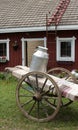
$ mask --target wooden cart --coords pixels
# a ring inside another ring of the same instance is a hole
[[[60,107],[63,107],[68,105],[72,103],[73,101],[78,100],[78,88],[77,81],[74,76],[73,76],[69,70],[62,68],[54,68],[48,71],[47,73],[35,71],[29,72],[29,68],[27,67],[17,66],[13,68],[6,68],[6,70],[9,70],[15,77],[19,78],[19,80],[18,84],[16,88],[16,100],[19,108],[24,115],[25,116],[30,119],[36,121],[40,122],[44,122],[52,120],[57,114],[59,111]]]

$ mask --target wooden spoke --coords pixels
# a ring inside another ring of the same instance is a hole
[[[38,108],[37,111],[38,115],[37,113],[38,116],[38,120],[39,118],[39,111],[40,107],[39,104],[39,100],[37,103]]]
[[[20,97],[32,97],[32,96],[24,94],[20,95],[18,96]]]
[[[36,102],[35,100],[28,113],[29,115],[34,108],[36,103]]]
[[[45,86],[48,79],[47,77],[43,84],[41,91],[42,92]]]
[[[21,105],[22,108],[23,106],[28,104],[34,100],[32,99],[28,101]]]
[[[55,110],[56,110],[56,107],[53,105],[55,104],[53,104],[47,99],[45,100],[49,106]]]
[[[29,76],[27,76],[27,81],[26,81],[28,85],[29,83],[30,87],[32,87],[35,92],[36,90],[35,86],[33,86],[32,81],[31,81]],[[26,80],[26,79],[25,78],[25,80]]]
[[[38,75],[36,73],[36,83],[38,89]]]
[[[44,114],[45,112],[46,117],[48,117],[49,116],[48,111],[44,104],[41,102],[42,107]]]
[[[54,91],[53,92],[54,88],[55,87],[51,87],[51,85],[50,85],[48,90],[41,93],[41,95],[46,95],[50,92],[51,92],[51,96],[52,95]]]
[[[74,102],[69,99],[62,97],[61,103],[61,107],[65,107],[71,104],[72,102]]]
[[[34,91],[30,89],[27,88],[27,86],[23,86],[22,84],[22,89],[24,89],[24,90],[29,92],[30,93],[34,94]],[[30,87],[30,86],[29,85],[29,87]]]

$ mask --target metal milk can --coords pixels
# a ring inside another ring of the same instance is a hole
[[[48,48],[40,46],[39,45],[36,51],[32,56],[32,60],[30,66],[30,71],[37,71],[46,72],[47,68],[48,61],[49,57],[48,59],[48,53],[47,52]]]

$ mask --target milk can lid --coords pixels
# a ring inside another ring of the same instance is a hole
[[[38,46],[39,51],[40,50],[47,51],[49,49],[47,48],[42,46]]]

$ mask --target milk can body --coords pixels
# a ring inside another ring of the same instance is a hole
[[[32,55],[32,60],[30,66],[30,71],[37,71],[46,72],[48,61],[48,55],[47,51],[48,49],[46,47],[38,46],[38,48],[36,52]]]

